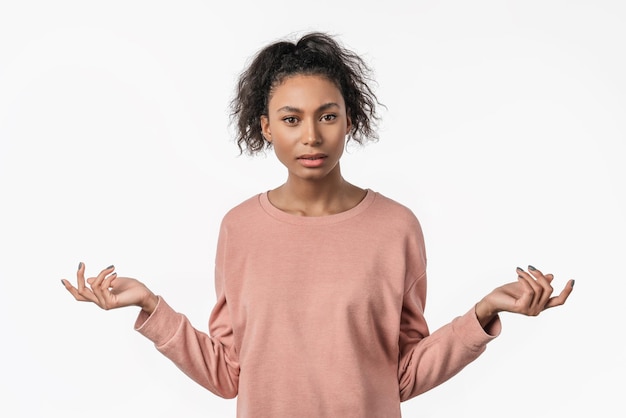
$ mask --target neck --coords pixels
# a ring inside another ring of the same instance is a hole
[[[343,212],[355,206],[360,202],[365,195],[365,191],[347,182],[341,175],[339,167],[323,179],[317,180],[310,180],[289,176],[287,180],[282,186],[270,191],[268,196],[273,205],[286,212],[303,216],[323,216]]]

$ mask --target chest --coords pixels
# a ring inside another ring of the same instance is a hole
[[[400,316],[406,273],[406,249],[402,240],[390,233],[381,232],[374,234],[362,225],[334,225],[321,228],[296,228],[285,226],[246,231],[247,239],[237,239],[238,245],[227,248],[229,262],[225,273],[225,289],[234,329],[241,335],[262,326],[264,334],[280,327],[282,332],[302,327],[332,329],[348,328],[351,323],[371,323],[372,327],[383,328],[385,324],[397,324]]]

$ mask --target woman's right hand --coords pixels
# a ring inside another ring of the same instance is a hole
[[[152,292],[142,283],[135,279],[123,277],[118,277],[114,270],[114,266],[110,266],[102,271],[95,277],[91,277],[85,280],[85,265],[81,261],[77,273],[77,287],[75,287],[66,279],[61,280],[64,286],[72,295],[78,301],[92,302],[101,308],[106,310],[129,306],[139,306],[149,314],[153,312],[158,302],[158,297]]]

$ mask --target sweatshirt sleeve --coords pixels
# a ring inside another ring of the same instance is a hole
[[[443,326],[429,335],[423,313],[423,309],[426,292],[426,275],[425,273],[408,289],[404,297],[401,321],[399,375],[400,393],[401,401],[405,401],[429,390],[448,380],[477,358],[485,351],[487,343],[499,336],[501,325],[499,317],[494,319],[486,330],[482,328],[476,316],[473,308],[463,315],[456,318],[450,323]]]
[[[239,366],[236,360],[230,357],[226,346],[217,338],[212,338],[207,334],[195,329],[184,315],[176,312],[167,304],[163,298],[159,297],[159,302],[154,312],[149,316],[145,311],[141,311],[135,324],[135,329],[154,343],[156,348],[192,379],[215,394],[225,398],[233,398],[237,395],[238,387]]]
[[[140,312],[135,324],[135,329],[154,343],[156,348],[192,379],[213,393],[224,398],[233,398],[238,395],[239,369],[238,356],[233,344],[233,331],[224,289],[222,282],[222,254],[224,244],[220,233],[216,263],[216,285],[217,301],[212,311],[209,321],[209,333],[202,332],[194,328],[186,316],[173,310],[160,295],[156,309],[149,316],[145,311]]]

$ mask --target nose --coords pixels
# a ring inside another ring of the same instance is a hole
[[[310,120],[305,123],[303,123],[302,142],[303,145],[318,145],[322,142],[320,134],[315,120]]]

